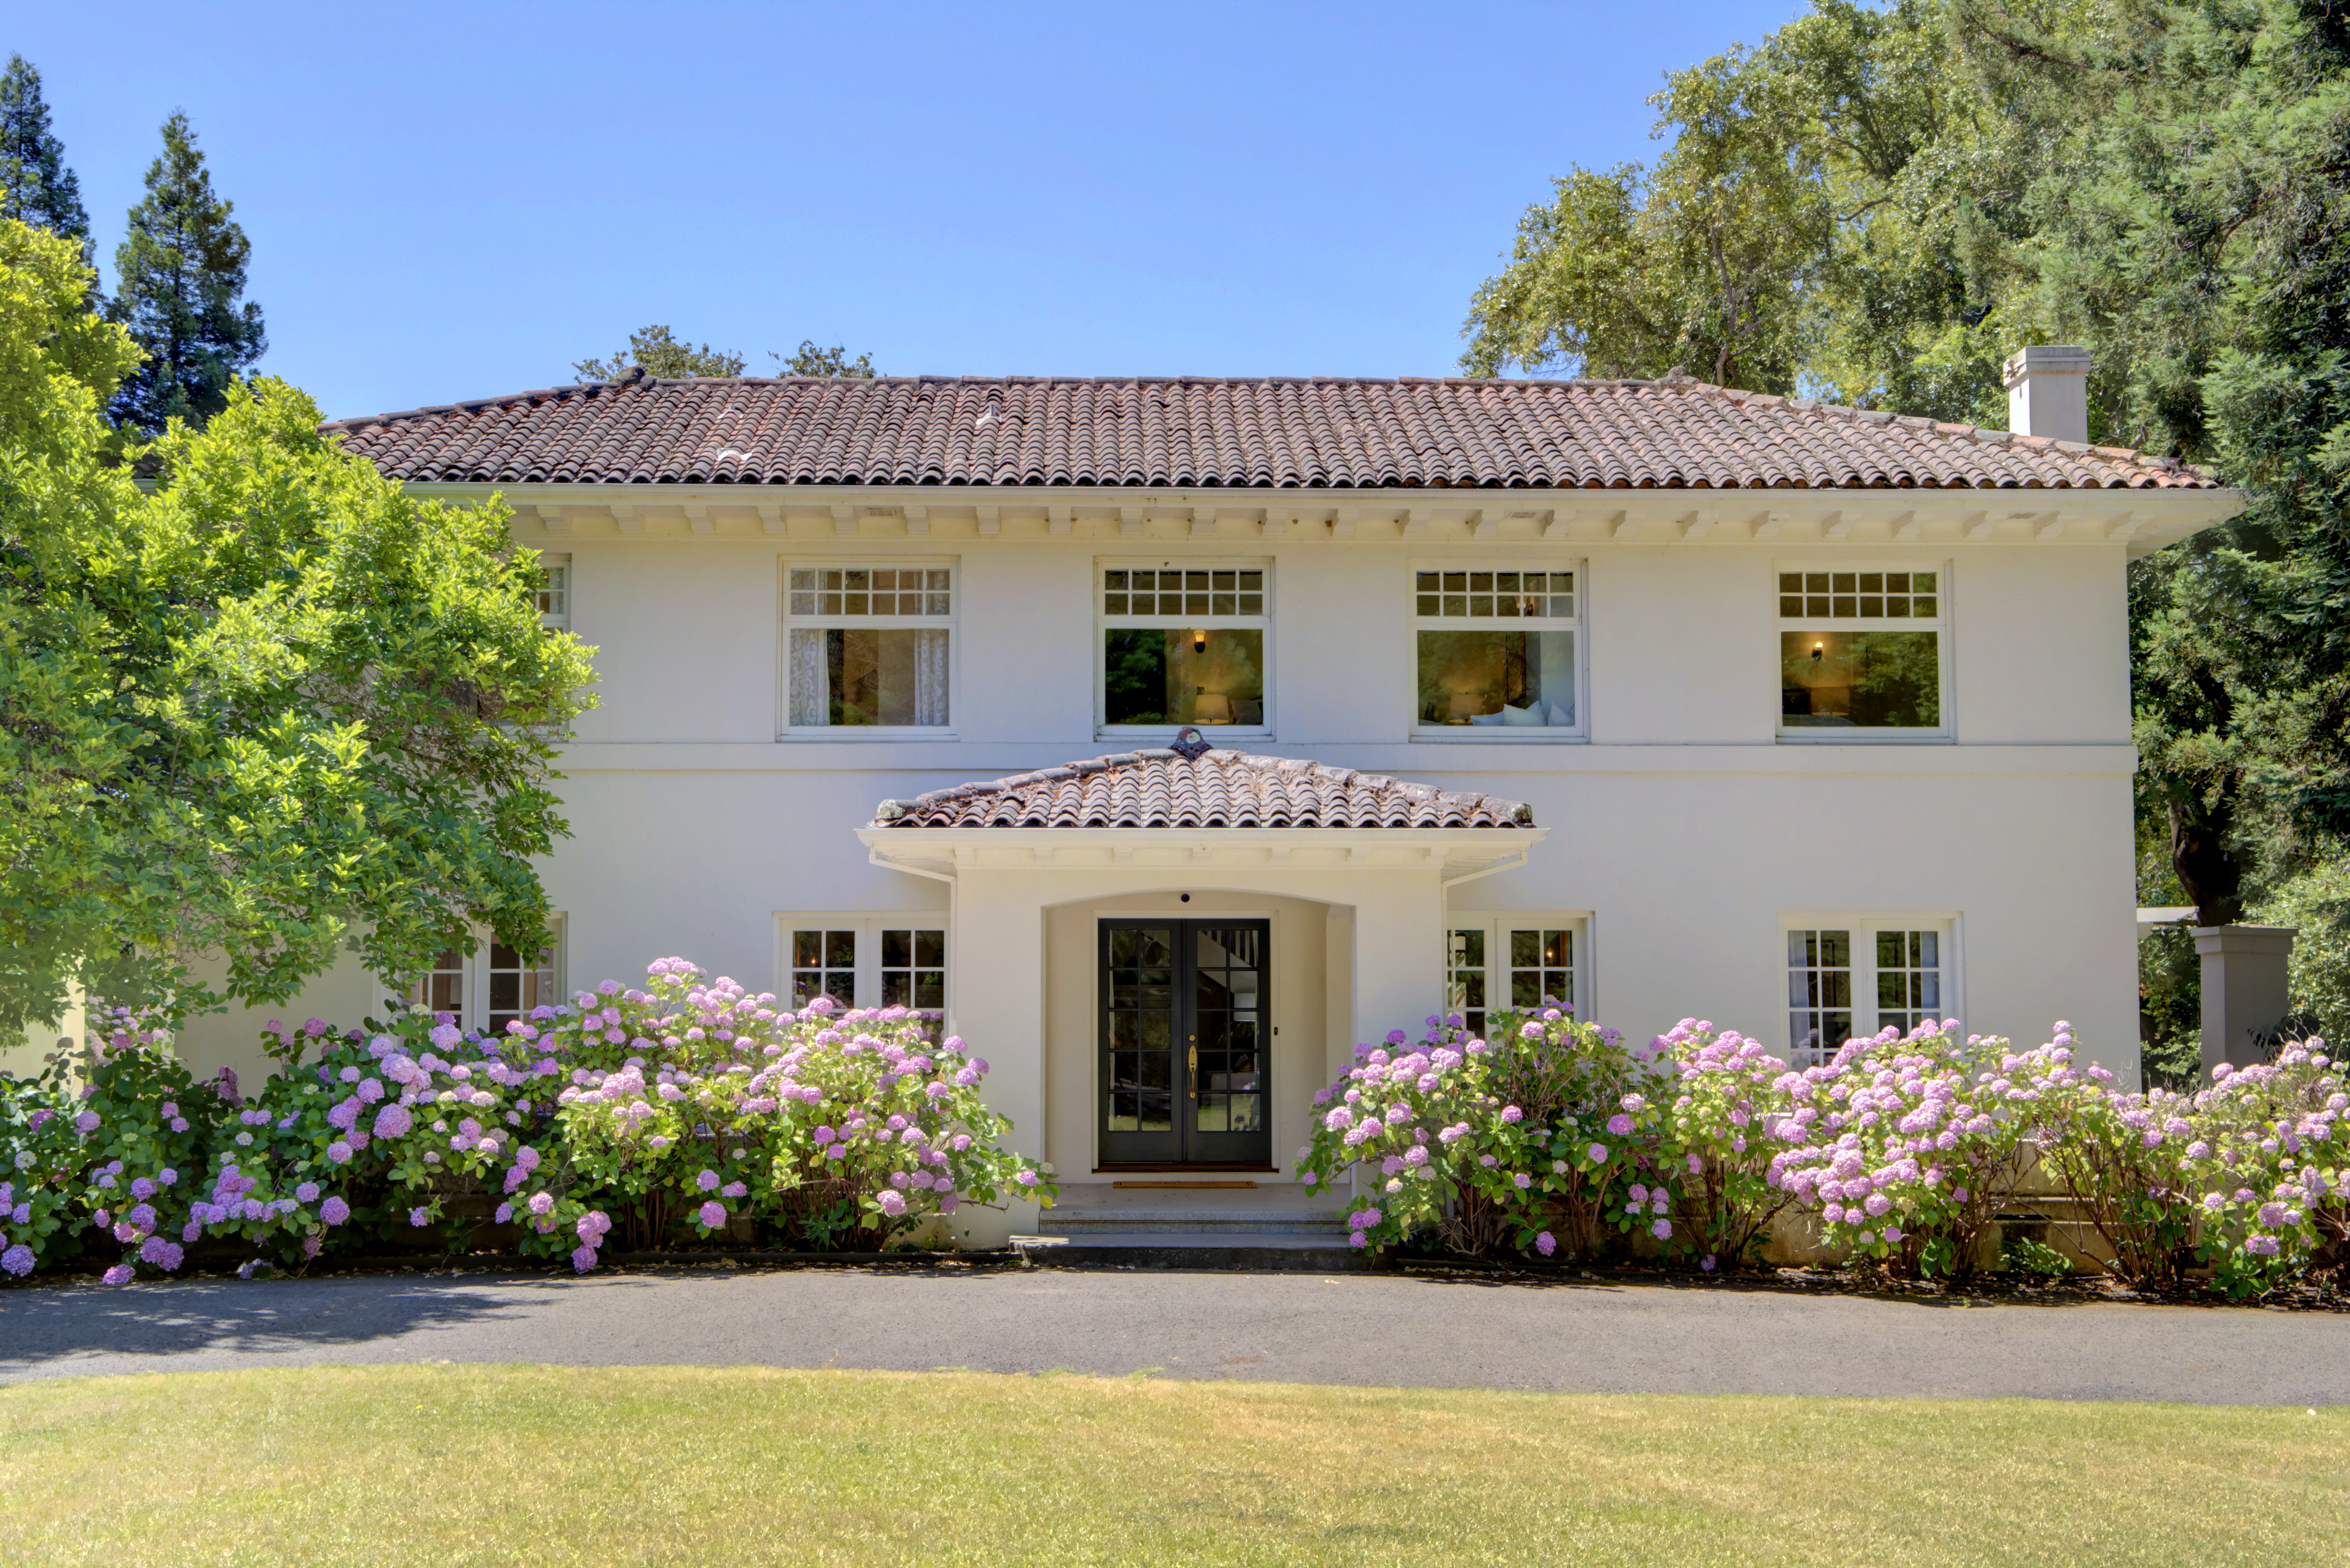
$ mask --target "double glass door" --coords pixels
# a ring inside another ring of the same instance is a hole
[[[1105,1166],[1190,1164],[1262,1167],[1270,1165],[1266,1067],[1271,1029],[1267,990],[1268,920],[1105,919],[1100,926],[1100,1158]]]

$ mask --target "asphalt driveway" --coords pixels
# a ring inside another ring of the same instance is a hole
[[[2350,1315],[2121,1304],[1970,1304],[1592,1282],[1471,1282],[1411,1275],[831,1270],[555,1277],[406,1275],[0,1291],[0,1378],[433,1360],[570,1365],[682,1364],[1087,1374],[1590,1392],[1798,1394],[2135,1400],[2308,1406],[2350,1404]]]

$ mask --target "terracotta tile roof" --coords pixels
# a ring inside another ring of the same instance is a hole
[[[2211,478],[2165,458],[1722,389],[1690,380],[1574,382],[1489,379],[908,378],[659,379],[641,377],[333,422],[324,428],[396,480],[495,483],[682,483],[1292,488],[2008,487],[2212,487]]]
[[[872,826],[877,827],[1386,828],[1510,828],[1534,826],[1529,805],[1484,794],[1454,793],[1305,761],[1208,749],[1191,759],[1168,749],[1118,753],[985,783],[972,783],[880,805]]]

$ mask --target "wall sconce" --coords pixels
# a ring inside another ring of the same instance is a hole
[[[1208,634],[1206,628],[1196,628],[1192,633],[1192,644],[1195,654],[1204,653]]]
[[[1811,654],[1812,660],[1816,663],[1823,661],[1825,646],[1824,641],[1817,641],[1814,645]]]

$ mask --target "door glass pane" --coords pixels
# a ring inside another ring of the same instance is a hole
[[[1172,1131],[1173,932],[1170,928],[1118,928],[1108,933],[1108,1102],[1106,1127],[1110,1132],[1164,1132]]]
[[[1942,1006],[1939,991],[1939,932],[1930,930],[1879,930],[1876,938],[1877,1028],[1894,1027],[1906,1033],[1925,1023],[1939,1020]]]
[[[462,1026],[464,1008],[464,954],[460,949],[443,949],[435,958],[432,970],[420,979],[414,992],[415,1003],[424,1011],[447,1013]]]
[[[1260,1080],[1263,1033],[1267,1026],[1262,1015],[1263,930],[1253,926],[1191,927],[1193,967],[1193,1039],[1185,1044],[1196,1053],[1196,1069],[1191,1075],[1191,1099],[1194,1106],[1193,1127],[1200,1132],[1254,1132],[1263,1126],[1263,1087]]]

